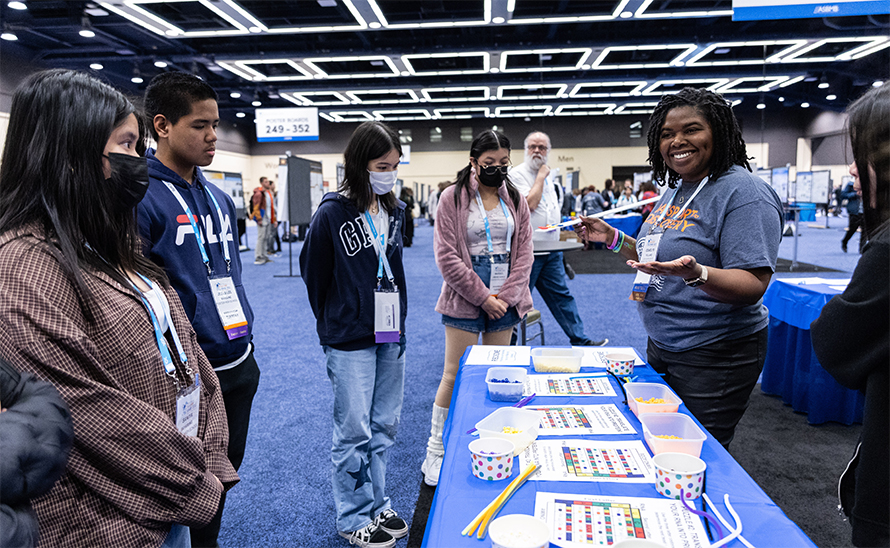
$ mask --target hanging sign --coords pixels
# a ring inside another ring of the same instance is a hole
[[[319,140],[318,108],[277,108],[275,109],[256,109],[255,118],[257,138],[257,142],[292,141],[314,141]]]

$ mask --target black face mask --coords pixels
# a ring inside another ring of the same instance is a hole
[[[510,166],[480,166],[477,172],[477,176],[481,184],[490,187],[499,187],[506,177]]]
[[[124,211],[130,211],[141,201],[146,193],[149,183],[147,163],[145,158],[121,153],[109,153],[106,157],[108,158],[111,170],[111,177],[106,179],[112,187],[117,207]]]

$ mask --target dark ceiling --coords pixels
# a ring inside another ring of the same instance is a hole
[[[315,106],[327,121],[448,119],[458,117],[580,116],[648,112],[661,94],[689,85],[714,89],[750,108],[762,102],[768,109],[810,106],[837,112],[890,72],[890,18],[885,15],[733,22],[731,0],[200,0],[25,1],[26,9],[14,9],[4,0],[0,9],[3,31],[17,36],[15,54],[23,63],[91,71],[132,94],[141,94],[151,77],[162,71],[179,69],[200,75],[219,92],[221,116],[233,120],[238,113],[252,118],[253,100],[269,107]],[[84,26],[96,33],[92,38],[79,35]]]

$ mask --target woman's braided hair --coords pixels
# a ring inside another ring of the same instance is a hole
[[[653,169],[653,179],[660,184],[667,183],[671,188],[675,188],[680,180],[680,175],[667,166],[660,152],[660,136],[667,114],[672,109],[687,106],[692,107],[704,117],[710,126],[713,138],[713,150],[708,171],[712,177],[717,177],[734,165],[739,165],[751,171],[741,130],[729,103],[720,95],[709,90],[686,87],[676,94],[664,95],[650,116],[647,140],[649,151],[649,162]]]

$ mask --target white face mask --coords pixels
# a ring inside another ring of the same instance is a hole
[[[389,193],[393,188],[397,179],[397,170],[386,172],[376,172],[368,170],[370,182],[373,192],[377,195],[383,195]]]

